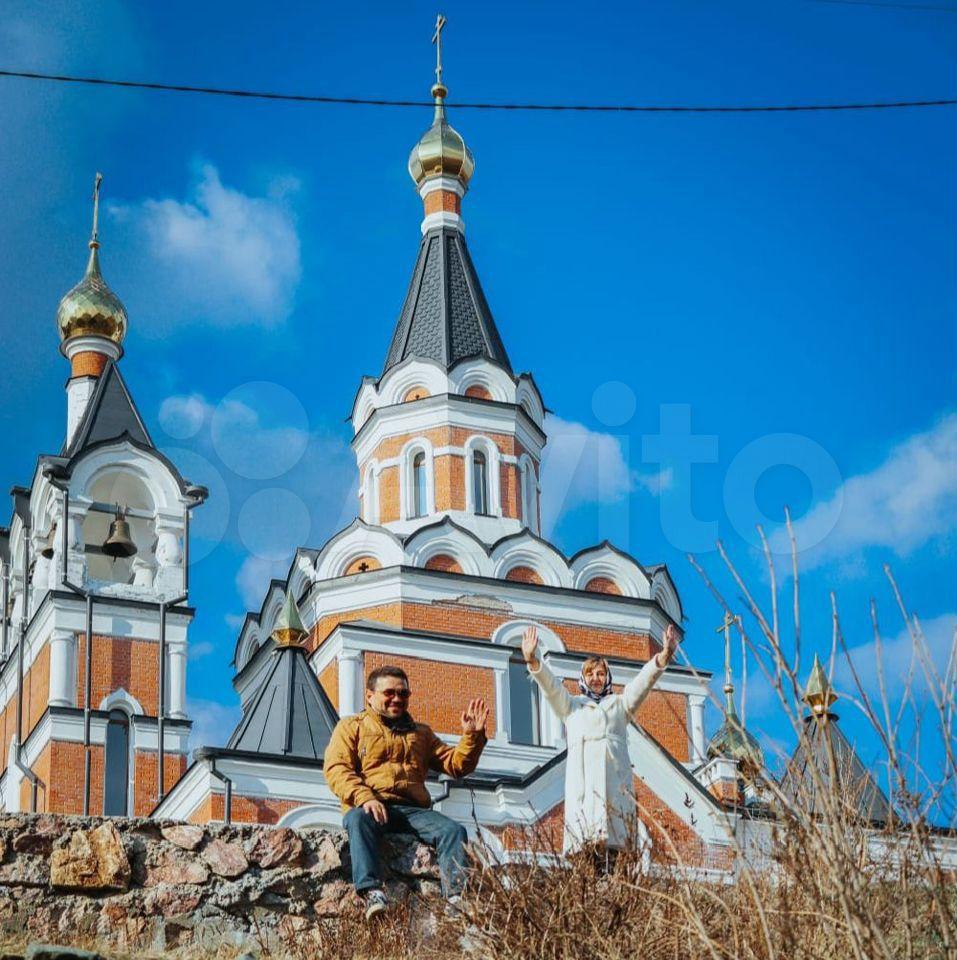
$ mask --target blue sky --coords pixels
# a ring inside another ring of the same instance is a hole
[[[719,610],[684,556],[690,550],[740,607],[712,543],[720,537],[762,600],[768,587],[752,529],[760,514],[775,545],[784,503],[791,506],[803,546],[802,619],[804,650],[830,651],[830,590],[837,594],[848,643],[873,664],[868,600],[878,601],[891,676],[906,674],[909,653],[881,565],[889,562],[942,667],[957,618],[957,373],[954,320],[957,303],[957,112],[953,108],[771,115],[594,115],[455,111],[449,117],[473,149],[478,167],[463,209],[472,253],[515,368],[532,370],[555,419],[544,493],[555,540],[569,553],[608,535],[645,563],[668,562],[686,605],[689,655],[696,665],[720,672]],[[198,516],[192,601],[198,606],[189,689],[202,733],[225,730],[235,710],[229,667],[237,620],[298,544],[317,546],[354,515],[355,479],[345,421],[361,374],[379,372],[416,253],[422,208],[404,168],[409,149],[430,121],[429,110],[276,104],[4,80],[0,81],[3,332],[0,474],[9,485],[28,480],[37,452],[56,450],[64,432],[66,363],[58,353],[54,317],[57,300],[83,273],[93,171],[105,173],[102,263],[105,274],[130,311],[124,374],[157,442],[214,495]],[[446,75],[451,100],[689,103],[832,102],[940,98],[957,96],[957,12],[792,0],[618,4],[446,4]],[[11,2],[0,25],[0,67],[351,96],[424,98],[431,82],[433,5],[55,2]],[[764,684],[749,684],[748,718],[770,749],[792,742]],[[844,704],[844,724],[865,739],[855,707]]]

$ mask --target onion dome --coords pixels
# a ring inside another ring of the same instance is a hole
[[[61,341],[80,336],[90,336],[103,338],[120,345],[124,338],[127,328],[127,313],[122,303],[109,287],[101,274],[98,253],[99,244],[95,240],[90,242],[91,253],[83,279],[61,299],[57,312],[57,325]]]
[[[98,250],[100,245],[97,238],[99,191],[102,176],[97,174],[94,191],[94,207],[92,236],[89,242],[90,254],[84,277],[61,299],[57,312],[57,326],[62,342],[75,337],[100,337],[120,346],[127,331],[127,313],[122,303],[109,287],[103,277],[100,268]]]
[[[458,178],[466,187],[474,171],[474,159],[462,136],[447,122],[444,101],[448,91],[444,85],[437,83],[431,89],[435,102],[435,116],[432,126],[426,131],[410,153],[408,167],[410,175],[419,188],[427,178],[443,175]]]
[[[736,713],[732,688],[725,686],[726,697],[725,722],[709,741],[706,752],[708,759],[723,757],[737,761],[744,776],[753,780],[763,767],[764,763],[763,753],[756,738],[744,728]]]
[[[307,636],[307,632],[302,622],[297,605],[291,593],[287,590],[282,607],[277,617],[271,636],[279,647],[301,645],[303,638]]]

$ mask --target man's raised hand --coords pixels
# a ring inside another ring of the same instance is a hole
[[[478,699],[473,699],[461,716],[461,721],[463,732],[468,733],[473,733],[479,731],[484,732],[489,713],[489,708],[484,700],[480,698]]]
[[[523,634],[521,646],[524,659],[531,667],[534,671],[538,669],[538,664],[537,649],[538,645],[537,628],[533,625],[529,625],[525,630]]]

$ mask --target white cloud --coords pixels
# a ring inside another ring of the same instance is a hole
[[[229,705],[206,699],[188,698],[187,706],[188,714],[193,723],[190,735],[189,748],[190,752],[202,746],[223,746],[241,718],[241,710],[238,704]]]
[[[928,659],[937,675],[936,683],[942,681],[950,659],[957,629],[957,612],[950,612],[920,623],[925,655],[918,654],[909,631],[903,628],[892,638],[882,639],[879,658],[875,640],[851,648],[848,652],[857,676],[869,697],[876,698],[880,693],[878,661],[884,676],[884,682],[888,697],[893,702],[899,701],[911,676],[912,691],[916,695],[927,690],[927,675],[924,665]],[[838,691],[842,690],[855,697],[860,697],[848,659],[839,653],[835,665],[834,683]]]
[[[213,409],[199,393],[186,396],[171,396],[164,400],[159,411],[159,422],[164,431],[170,436],[177,439],[187,439],[195,435],[212,415]]]
[[[209,641],[202,641],[198,642],[190,643],[189,648],[188,657],[190,661],[197,661],[209,655],[214,649],[213,643]]]
[[[843,483],[829,500],[819,503],[794,525],[798,546],[802,551],[802,568],[810,568],[830,560],[845,560],[847,572],[860,569],[859,558],[852,555],[868,547],[884,547],[903,557],[922,545],[954,535],[957,530],[957,414],[948,414],[941,419],[929,430],[910,437],[893,448],[883,462],[873,470],[850,478]],[[788,549],[785,532],[777,531],[774,547],[783,553]]]
[[[300,243],[289,198],[298,185],[289,177],[274,180],[266,196],[256,197],[224,185],[215,166],[204,163],[187,199],[147,199],[133,203],[108,205],[118,236],[111,240],[111,249],[125,252],[129,259],[123,290],[129,290],[130,311],[147,319],[137,329],[160,334],[178,324],[208,323],[220,327],[247,326],[275,327],[290,315],[301,274]]]
[[[357,515],[355,460],[348,443],[340,436],[311,428],[303,405],[291,391],[277,384],[257,380],[234,388],[221,400],[213,403],[200,394],[168,396],[161,404],[159,422],[170,435],[181,436],[186,432],[227,491],[218,497],[227,504],[228,515],[221,526],[249,552],[236,575],[236,587],[245,608],[258,611],[271,578],[284,579],[296,548],[321,542]],[[244,618],[227,616],[227,625],[237,630]],[[267,487],[258,481],[271,480]]]
[[[269,559],[251,554],[245,558],[236,576],[236,585],[243,603],[249,610],[258,611],[262,605],[270,579],[284,579],[288,572],[294,550],[290,550],[288,556]]]
[[[671,484],[671,470],[644,473],[630,468],[622,438],[612,434],[592,430],[583,424],[566,420],[551,414],[546,417],[545,429],[548,437],[542,464],[542,524],[546,535],[553,529],[560,515],[585,503],[613,503],[640,489],[656,495]]]
[[[238,631],[245,621],[245,614],[226,614],[224,618],[226,624],[231,630]]]

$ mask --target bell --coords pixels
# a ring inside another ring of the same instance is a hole
[[[115,519],[111,522],[108,535],[102,547],[104,553],[113,559],[130,557],[137,553],[137,548],[132,539],[128,522],[121,511],[117,510]]]
[[[56,527],[52,525],[43,545],[39,552],[41,557],[47,559],[51,559],[54,557],[55,549],[55,543]]]

